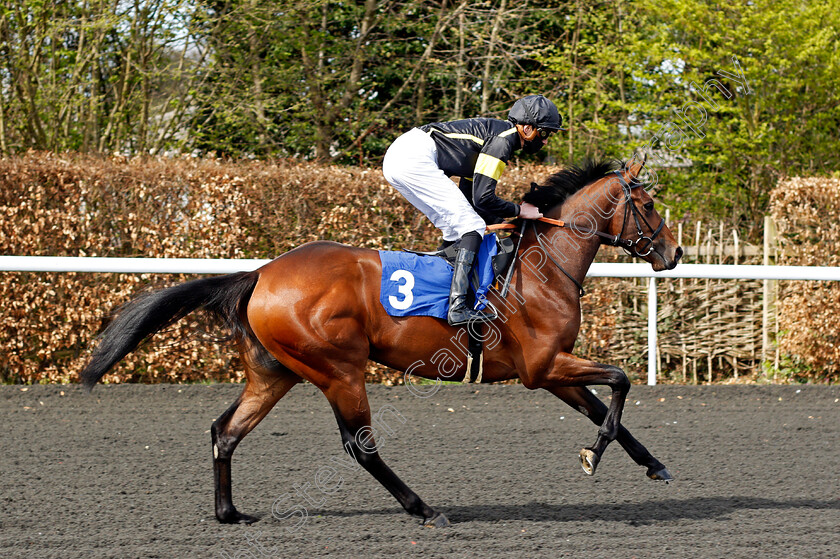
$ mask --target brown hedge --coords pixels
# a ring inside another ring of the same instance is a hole
[[[148,158],[132,159],[34,153],[0,161],[0,253],[8,255],[232,258],[271,258],[310,240],[327,239],[376,249],[431,248],[439,242],[436,230],[386,183],[379,169],[349,168],[288,161],[235,163],[213,160]],[[1,382],[66,382],[75,380],[107,315],[139,290],[189,279],[167,275],[52,273],[5,273],[0,289],[0,349],[5,357],[0,367]],[[155,382],[241,379],[242,372],[232,349],[211,339],[216,333],[195,321],[185,321],[161,333],[119,365],[105,380]],[[513,167],[506,172],[500,191],[511,197],[526,190],[529,182],[550,172],[546,167]],[[369,375],[391,383],[399,378],[381,367],[371,366]]]
[[[778,342],[780,351],[789,358],[791,373],[806,380],[837,383],[840,379],[840,282],[801,282],[782,282],[778,309],[780,336]],[[781,253],[777,263],[787,265],[840,266],[840,178],[805,178],[795,177],[781,181],[771,194],[771,210],[776,223]]]
[[[385,182],[379,169],[349,168],[290,161],[232,163],[218,160],[102,158],[34,152],[0,162],[0,254],[13,255],[173,257],[220,258],[272,258],[309,240],[326,239],[378,249],[430,248],[438,244],[438,232]],[[0,382],[66,382],[75,380],[108,314],[140,290],[185,281],[189,277],[155,274],[7,273],[0,284],[0,350],[6,358],[0,363]],[[214,340],[219,333],[194,319],[174,326],[127,358],[106,380],[112,382],[228,381],[241,379],[242,372],[233,349]],[[631,378],[641,380],[645,363],[645,284],[629,280],[600,279],[587,282],[588,296],[583,299],[584,320],[577,350],[584,356],[624,366]],[[795,366],[797,378],[836,383],[840,353],[835,309],[840,310],[840,291],[835,283],[794,282],[784,285],[779,305],[781,332],[780,349]],[[771,198],[783,249],[780,263],[838,265],[840,257],[840,180],[792,179],[781,184]],[[733,282],[698,287],[688,282],[664,282],[660,293],[661,345],[666,379],[680,381],[680,365],[685,359],[706,361],[706,355],[722,355],[750,367],[750,355],[726,342],[683,356],[687,340],[708,338],[710,325],[691,315],[705,301],[722,300],[738,314],[746,296],[754,298],[758,288],[738,281],[739,292],[731,293]],[[533,180],[540,180],[557,168],[512,165],[501,178],[500,194],[517,199]],[[372,381],[399,382],[400,375],[371,363],[367,372]],[[741,346],[755,345],[756,329],[748,319]],[[726,323],[712,325],[717,332],[737,318],[705,313]],[[602,250],[601,260],[622,259],[609,251]],[[714,380],[726,380],[729,373],[716,369]]]

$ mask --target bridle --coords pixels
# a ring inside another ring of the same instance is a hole
[[[533,220],[523,220],[520,235],[520,241],[524,234],[526,225],[531,222],[538,243],[544,252],[560,271],[568,277],[578,288],[581,296],[585,295],[585,291],[582,285],[562,267],[545,245],[542,234],[537,233],[534,221],[538,221],[559,227],[570,229],[591,236],[597,236],[601,238],[603,243],[611,246],[620,247],[631,256],[645,257],[655,250],[654,241],[662,230],[666,222],[663,218],[655,229],[651,226],[632,201],[631,196],[633,190],[645,184],[633,177],[629,183],[625,179],[619,170],[614,172],[623,190],[625,200],[622,227],[617,235],[613,235],[560,220],[544,217]],[[620,237],[627,224],[628,215],[632,215],[636,229],[637,239],[627,239]],[[488,226],[488,230],[511,229],[515,227],[511,224]],[[646,236],[642,227],[642,223],[652,232],[651,236]],[[644,253],[639,249],[643,245]]]
[[[620,234],[615,236],[610,246],[619,246],[623,248],[632,256],[644,257],[649,255],[654,249],[654,241],[658,236],[662,230],[665,224],[665,220],[661,218],[659,225],[654,229],[647,221],[636,206],[631,200],[631,194],[632,190],[641,186],[643,182],[637,181],[635,177],[632,178],[629,184],[627,182],[619,171],[613,171],[621,185],[625,195],[625,201],[624,216],[622,224],[621,232],[623,232],[626,225],[628,213],[630,213],[633,217],[637,232],[637,237],[635,240],[621,239]],[[642,221],[653,234],[649,237],[645,236],[641,224]],[[643,253],[639,251],[639,246],[643,241],[647,243],[647,250]]]
[[[622,226],[618,235],[613,235],[559,220],[543,217],[536,220],[553,225],[569,229],[592,236],[597,236],[603,239],[603,243],[611,246],[622,247],[630,256],[645,257],[655,250],[653,243],[662,230],[666,221],[662,219],[656,228],[652,227],[631,200],[631,191],[645,184],[634,178],[628,183],[619,171],[613,171],[623,189],[625,200]],[[636,228],[637,239],[625,239],[620,236],[626,226],[628,215],[632,215]],[[653,233],[649,236],[645,235],[642,227],[642,223]],[[640,249],[640,245],[644,246],[647,250]]]

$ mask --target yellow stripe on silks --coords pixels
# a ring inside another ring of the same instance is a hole
[[[517,128],[514,125],[514,127],[510,129],[499,134],[499,137],[505,137],[513,133],[517,132]]]
[[[506,163],[495,157],[482,153],[477,157],[474,173],[485,175],[497,181],[506,167]]]
[[[483,146],[484,142],[482,139],[470,134],[452,133],[446,133],[443,135],[449,138],[460,139],[465,139],[470,140],[478,144]]]

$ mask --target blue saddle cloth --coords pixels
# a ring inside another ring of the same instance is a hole
[[[449,305],[449,294],[453,271],[452,266],[441,257],[394,251],[379,251],[382,267],[380,302],[390,316],[430,316],[446,319]],[[476,293],[477,309],[483,309],[485,295],[494,279],[493,275],[492,258],[497,252],[496,234],[485,235],[478,251],[476,269],[479,275],[480,285]]]

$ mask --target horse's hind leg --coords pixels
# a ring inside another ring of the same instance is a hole
[[[234,403],[212,424],[211,431],[214,458],[215,512],[218,521],[225,523],[250,523],[259,519],[238,512],[232,503],[231,484],[231,457],[237,445],[269,412],[276,403],[296,384],[301,382],[301,378],[279,363],[262,348],[246,341],[246,346],[240,349],[246,369],[246,384],[244,390]]]
[[[586,387],[557,387],[549,390],[570,406],[587,416],[595,425],[602,425],[608,410],[607,406]],[[652,455],[622,424],[615,439],[636,463],[647,468],[647,476],[652,479],[669,482],[673,479],[671,475],[663,464]],[[596,447],[601,443],[605,447],[599,433],[599,439],[596,443]]]
[[[331,404],[335,413],[345,449],[351,456],[395,497],[409,514],[423,519],[423,523],[428,526],[439,527],[450,526],[447,518],[424,503],[421,498],[408,487],[384,462],[378,454],[371,427],[371,415],[363,379],[359,383],[333,382],[324,392]]]

